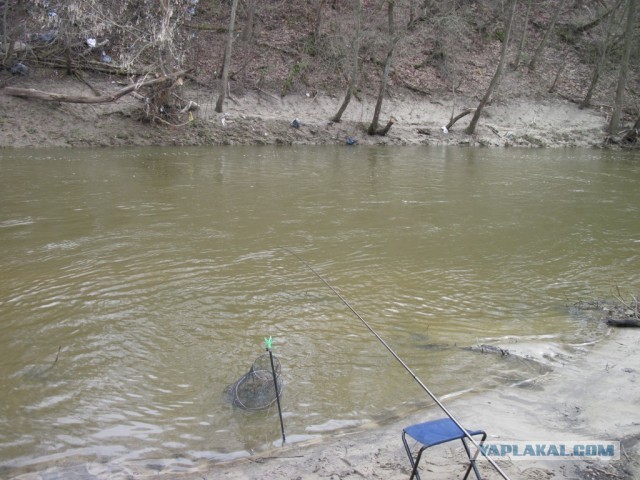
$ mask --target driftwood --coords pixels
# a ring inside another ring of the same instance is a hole
[[[96,96],[85,96],[67,95],[50,92],[46,92],[34,89],[30,89],[11,87],[5,87],[3,92],[7,95],[23,98],[32,98],[44,101],[51,101],[71,103],[89,104],[106,103],[113,102],[126,95],[142,88],[159,84],[170,81],[174,81],[183,76],[188,72],[182,71],[176,73],[144,82],[134,83],[115,92],[110,94],[103,94]]]
[[[640,116],[638,116],[637,120],[632,128],[626,132],[621,141],[624,144],[629,145],[638,143],[638,138],[640,134]]]
[[[619,291],[614,302],[609,300],[583,301],[577,302],[573,305],[576,309],[585,311],[590,310],[597,312],[601,312],[602,319],[608,325],[613,327],[630,328],[640,328],[640,305],[636,296],[632,296],[630,301],[625,301]]]
[[[509,356],[510,354],[509,350],[498,347],[492,345],[483,344],[469,347],[464,347],[463,349],[472,351],[476,351],[485,354],[485,353],[498,354],[501,356]]]
[[[461,113],[456,116],[452,118],[446,126],[446,130],[450,130],[453,125],[459,120],[467,115],[472,113],[475,112],[475,109],[470,109],[468,108],[464,110]]]
[[[375,134],[377,135],[384,136],[386,135],[396,121],[395,117],[391,116],[388,121],[384,128],[376,130]]]
[[[610,318],[605,322],[610,326],[617,327],[636,328],[640,328],[640,320],[632,318]]]

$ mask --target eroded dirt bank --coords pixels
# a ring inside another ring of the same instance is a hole
[[[142,123],[136,118],[142,100],[129,94],[116,102],[90,105],[36,100],[9,96],[0,91],[0,107],[3,112],[0,122],[0,147],[72,147],[265,144],[300,145],[323,144],[345,144],[348,137],[366,145],[451,145],[549,147],[596,147],[602,145],[607,119],[606,114],[598,109],[581,109],[574,103],[551,96],[531,95],[496,101],[485,108],[475,135],[463,134],[470,117],[463,118],[446,134],[442,128],[450,119],[452,112],[475,106],[476,98],[455,99],[444,96],[419,96],[410,92],[393,93],[384,103],[382,118],[395,117],[397,121],[386,136],[368,136],[365,131],[371,119],[375,98],[364,95],[350,104],[341,123],[329,122],[342,100],[339,94],[318,91],[281,97],[265,91],[247,91],[244,95],[227,100],[224,114],[214,113],[215,95],[188,81],[180,94],[186,99],[196,101],[201,107],[193,114],[193,121],[181,126],[151,125]],[[43,76],[20,81],[21,87],[72,95],[92,95],[90,88],[74,78]],[[94,78],[91,83],[105,93],[119,89],[113,80]],[[291,122],[298,118],[301,127],[293,129]]]

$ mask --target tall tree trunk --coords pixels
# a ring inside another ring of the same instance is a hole
[[[223,104],[226,96],[229,73],[231,55],[235,22],[236,10],[237,10],[238,0],[233,0],[229,25],[228,37],[225,52],[222,75],[219,88],[219,96],[216,104],[215,111],[220,114],[223,110]]]
[[[323,13],[323,9],[325,0],[316,0],[313,22],[314,27],[313,30],[313,39],[314,45],[318,41],[322,25]]]
[[[5,68],[10,68],[10,60],[13,53],[14,39],[9,35],[8,28],[8,22],[7,24],[9,5],[9,1],[5,0],[3,8],[2,21],[2,30],[3,34],[2,43],[5,49],[5,55],[2,63]]]
[[[600,55],[594,70],[590,85],[584,98],[580,105],[580,109],[589,107],[596,86],[605,64],[607,57],[611,35],[611,29],[613,24],[613,20],[615,12],[622,3],[622,0],[618,0],[610,12],[610,14],[607,19],[606,31],[604,37],[603,44],[600,51]]]
[[[244,28],[242,32],[242,41],[249,41],[253,38],[254,34],[255,24],[255,6],[256,0],[246,0],[247,18]]]
[[[524,23],[522,35],[520,40],[517,53],[513,65],[513,69],[515,70],[519,67],[523,51],[526,44],[528,29],[529,18],[532,2],[532,0],[528,0],[527,7],[525,15]]]
[[[475,112],[471,122],[465,132],[471,136],[475,131],[476,126],[482,111],[492,94],[495,87],[498,83],[503,70],[508,45],[511,34],[513,19],[517,4],[517,0],[512,0],[511,8],[510,8],[507,20],[505,37],[503,41],[499,63],[495,73],[485,94]]]
[[[397,41],[395,34],[395,21],[394,16],[395,0],[388,0],[388,14],[389,36],[389,47],[383,70],[381,84],[376,104],[372,121],[367,130],[368,135],[374,135],[378,133],[378,126],[381,109],[387,86],[389,73],[392,61],[393,54]]]
[[[555,27],[557,20],[566,0],[561,0],[559,5],[556,8],[550,24],[537,48],[528,66],[529,70],[531,71],[535,70],[536,64],[539,59],[551,36]]]
[[[344,100],[338,111],[331,119],[331,121],[338,123],[347,107],[356,88],[359,66],[360,35],[361,23],[361,0],[356,0],[356,30],[353,45],[352,71]]]
[[[635,22],[636,0],[628,0],[627,25],[626,25],[624,49],[619,75],[614,107],[609,127],[609,134],[616,134],[620,127],[620,119],[624,97],[624,92],[626,85],[628,75],[630,55],[633,41],[633,37]]]
[[[569,50],[570,49],[566,48],[565,54],[562,62],[557,72],[553,82],[549,89],[549,93],[553,93],[556,89],[557,84],[566,66],[568,57],[569,55]]]

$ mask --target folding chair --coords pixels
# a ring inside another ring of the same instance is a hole
[[[403,430],[402,439],[412,467],[411,480],[415,479],[420,480],[418,466],[424,451],[428,448],[437,445],[456,440],[461,440],[470,462],[463,479],[466,480],[472,468],[478,480],[482,480],[475,463],[475,458],[472,458],[465,434],[451,418],[446,418],[413,425],[407,427]],[[414,459],[413,455],[407,441],[407,435],[422,445]],[[487,436],[485,432],[481,430],[466,431],[473,437],[483,435],[478,445],[482,446]]]

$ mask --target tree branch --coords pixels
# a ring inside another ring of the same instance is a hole
[[[176,73],[144,82],[134,83],[115,92],[110,94],[104,94],[97,96],[85,96],[67,95],[50,92],[45,92],[40,90],[10,87],[5,87],[4,90],[5,95],[15,96],[22,98],[33,98],[44,101],[54,101],[70,103],[90,104],[105,103],[113,102],[126,95],[142,88],[174,80],[186,74],[186,71],[181,71]]]

